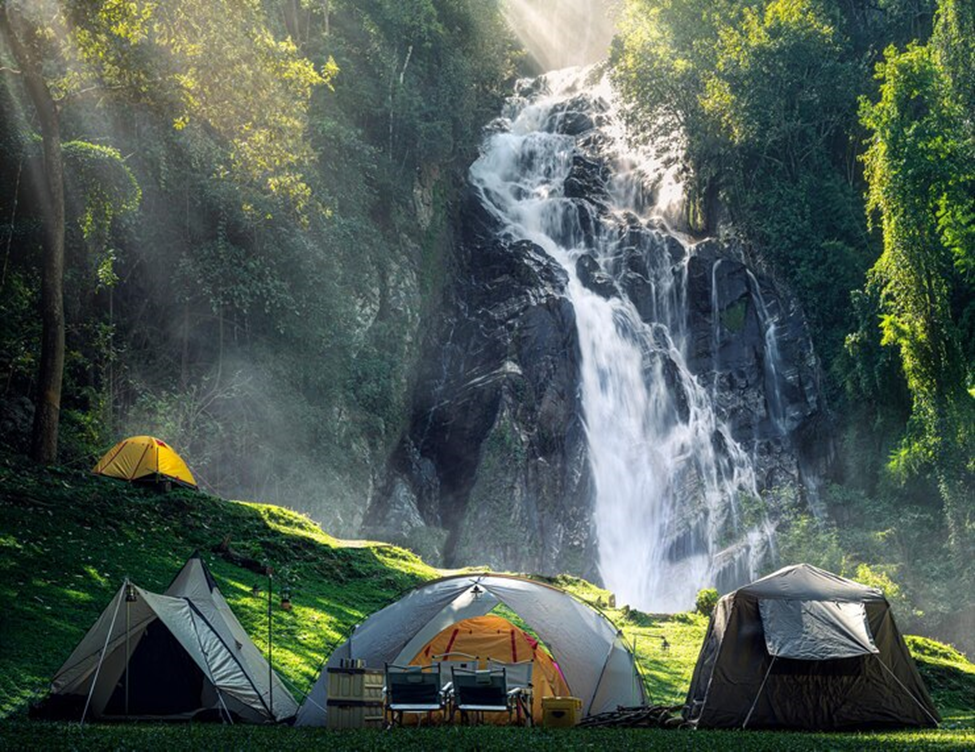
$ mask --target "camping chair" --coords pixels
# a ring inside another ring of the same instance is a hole
[[[462,720],[466,722],[470,714],[482,720],[484,712],[507,712],[509,723],[514,709],[514,702],[508,691],[505,668],[480,670],[474,670],[452,667],[452,715],[454,710],[460,711]]]
[[[441,689],[440,667],[436,665],[428,666],[400,666],[385,664],[385,685],[383,689],[384,703],[384,715],[387,719],[387,727],[395,724],[402,725],[404,714],[409,713],[419,715],[422,722],[422,715],[445,710],[445,696]]]
[[[448,696],[452,687],[452,668],[456,667],[465,669],[474,670],[479,667],[479,659],[475,656],[460,652],[449,652],[451,653],[436,654],[432,656],[432,664],[440,666],[441,678],[441,688]]]
[[[513,701],[518,721],[521,722],[523,711],[525,721],[529,726],[533,725],[532,709],[533,705],[533,687],[532,680],[534,661],[530,660],[513,663],[506,663],[489,658],[488,665],[490,669],[504,669],[508,687],[508,694]]]
[[[432,655],[433,663],[440,666],[441,688],[447,707],[447,716],[452,718],[453,712],[451,705],[453,698],[452,669],[455,667],[472,670],[479,669],[479,659],[475,656],[461,652],[455,651],[447,653]]]

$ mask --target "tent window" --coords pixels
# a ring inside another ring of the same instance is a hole
[[[191,713],[201,708],[203,688],[206,680],[200,668],[161,621],[157,620],[149,625],[132,654],[129,664],[129,716],[154,716],[177,715]],[[123,671],[103,713],[120,716],[125,714],[125,674]]]
[[[779,600],[761,599],[758,604],[768,653],[775,657],[815,661],[832,660],[878,653],[870,632],[863,603],[808,600]]]

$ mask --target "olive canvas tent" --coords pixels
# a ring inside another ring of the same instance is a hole
[[[54,677],[48,705],[52,713],[75,720],[187,720],[197,718],[262,723],[286,720],[296,713],[298,705],[273,672],[230,609],[201,558],[194,554],[180,571],[164,595],[154,594],[126,581]]]
[[[327,668],[340,668],[343,661],[361,659],[368,668],[382,669],[385,664],[407,665],[443,631],[463,620],[486,615],[503,603],[527,624],[551,652],[569,692],[582,700],[583,713],[587,715],[615,709],[618,705],[636,705],[645,702],[644,688],[633,657],[620,632],[604,615],[557,587],[519,577],[495,574],[465,574],[443,578],[417,587],[395,602],[368,617],[329,657],[318,679],[299,710],[297,725],[325,726],[327,710]]]
[[[686,719],[702,728],[788,728],[826,731],[937,725],[940,719],[894,621],[891,609],[882,592],[803,563],[782,569],[722,597],[715,608],[692,679],[684,711]]]
[[[135,436],[120,441],[104,455],[93,469],[92,473],[132,481],[168,481],[195,488],[197,484],[195,478],[182,458],[166,442],[151,436]]]

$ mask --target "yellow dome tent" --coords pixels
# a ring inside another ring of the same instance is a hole
[[[161,440],[151,436],[137,436],[122,440],[106,453],[94,468],[92,473],[132,481],[171,481],[195,488],[197,484],[194,477],[185,462],[171,447]]]
[[[568,696],[570,692],[562,673],[553,659],[538,641],[506,619],[496,615],[489,614],[460,621],[444,629],[426,644],[411,661],[409,665],[430,665],[439,655],[450,654],[449,658],[457,658],[457,653],[479,658],[480,668],[486,668],[489,659],[499,662],[514,663],[530,660],[534,663],[532,671],[533,698],[532,715],[536,723],[542,723],[542,697]],[[507,716],[498,718],[499,722],[507,722]]]

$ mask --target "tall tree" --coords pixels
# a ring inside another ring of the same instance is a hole
[[[967,35],[946,36],[945,23],[959,17],[946,13],[955,3],[945,2],[936,27],[935,41],[924,46],[911,45],[901,53],[891,46],[877,72],[882,82],[879,102],[863,102],[862,119],[871,132],[870,145],[864,159],[869,187],[868,209],[880,218],[884,243],[883,253],[871,272],[871,284],[880,292],[883,308],[882,331],[884,343],[897,346],[913,402],[911,431],[894,463],[908,469],[933,468],[944,503],[951,544],[960,561],[967,564],[975,545],[975,515],[970,493],[975,452],[975,408],[966,382],[972,378],[959,323],[958,301],[972,301],[970,265],[975,241],[971,220],[975,217],[975,150],[964,92],[952,70],[952,60],[970,59],[970,55],[953,55]]]
[[[292,38],[276,39],[269,29],[266,10],[260,0],[179,0],[163,4],[147,1],[85,0],[0,0],[0,35],[16,65],[39,125],[44,154],[41,193],[45,230],[41,292],[42,339],[31,453],[38,462],[51,463],[56,459],[65,352],[64,280],[65,262],[65,169],[60,110],[67,98],[98,90],[118,101],[149,104],[172,114],[173,128],[196,127],[214,136],[226,155],[218,171],[234,174],[284,199],[303,223],[311,213],[325,210],[315,200],[302,172],[315,158],[306,137],[308,106],[313,88],[326,83],[338,71],[331,58],[319,69],[299,54]],[[93,206],[87,205],[80,223],[87,239],[90,232]],[[95,158],[121,158],[114,150],[103,150]],[[132,209],[132,201],[122,197],[119,209]],[[92,157],[91,149],[78,151],[78,155]]]
[[[41,292],[42,340],[31,448],[31,455],[36,461],[49,464],[56,460],[65,346],[65,324],[63,300],[65,225],[64,172],[61,147],[61,133],[59,107],[53,96],[42,70],[43,53],[40,48],[42,37],[39,26],[20,5],[8,0],[0,0],[0,32],[23,76],[25,87],[36,113],[41,132],[45,179],[40,189],[43,194],[41,202],[45,217],[45,232]]]

